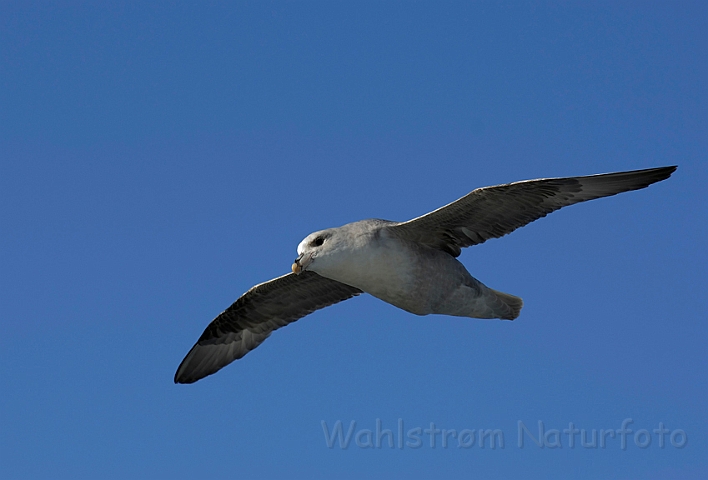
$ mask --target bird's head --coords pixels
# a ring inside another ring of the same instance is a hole
[[[316,267],[314,264],[316,258],[323,258],[328,256],[336,247],[337,240],[336,229],[328,229],[309,234],[298,246],[297,249],[298,256],[292,265],[292,271],[297,274],[303,271],[308,270],[316,271]]]
[[[350,272],[367,268],[361,261],[368,256],[361,254],[371,247],[370,239],[377,236],[377,226],[383,222],[378,220],[364,220],[347,224],[340,227],[317,231],[307,236],[298,246],[297,251],[299,255],[292,265],[292,271],[297,274],[305,270],[309,270],[329,278],[344,282]]]

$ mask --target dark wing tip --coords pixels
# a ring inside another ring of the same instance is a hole
[[[648,173],[647,179],[654,183],[665,180],[671,176],[675,172],[678,167],[676,164],[672,166],[659,167],[650,169],[643,170],[647,175]]]
[[[217,372],[235,360],[240,359],[270,336],[272,329],[266,329],[259,332],[255,332],[248,329],[244,329],[238,332],[230,332],[218,339],[200,340],[195,344],[182,361],[174,376],[174,382],[186,384],[193,383]]]
[[[184,358],[180,364],[174,376],[174,384],[189,384],[193,383],[207,375],[200,371],[196,370],[194,365],[190,365],[194,362],[194,353],[200,344],[196,343]]]
[[[189,384],[193,383],[197,381],[197,379],[193,379],[187,378],[183,375],[180,376],[179,372],[176,372],[174,378],[174,383],[177,384]]]
[[[669,166],[661,168],[661,169],[664,173],[665,176],[663,176],[662,180],[668,178],[676,171],[678,167],[677,165],[672,165],[674,166]]]
[[[193,350],[197,348],[198,344],[195,344],[182,361],[179,366],[175,373],[174,378],[174,384],[188,384],[193,383],[202,378],[195,376],[193,371],[188,374],[187,370],[193,354]]]
[[[194,346],[183,360],[175,373],[174,380],[174,384],[190,384],[215,373],[225,366],[232,362],[235,358],[222,357],[221,361],[210,360],[206,357],[212,352],[204,351],[205,347],[196,343]]]
[[[613,195],[628,191],[643,189],[655,183],[668,179],[678,167],[674,166],[659,167],[640,170],[613,173],[596,175],[585,177],[578,177],[578,179],[583,185],[588,187],[587,193],[594,197],[593,193],[597,193],[596,198]],[[583,198],[581,193],[582,200],[588,200],[593,198]],[[585,187],[582,191],[585,193]]]

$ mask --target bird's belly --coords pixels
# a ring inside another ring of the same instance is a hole
[[[361,264],[361,269],[354,276],[353,281],[358,288],[380,299],[404,309],[414,295],[411,291],[414,286],[414,278],[415,272],[411,265],[401,261],[396,261],[395,256],[382,256]]]
[[[409,279],[405,272],[400,272],[402,275],[379,277],[372,277],[365,279],[358,288],[390,304],[414,314],[423,315],[431,313],[429,308],[426,307],[428,303],[425,298],[420,296],[414,284]]]
[[[442,303],[446,301],[448,294],[458,288],[469,275],[462,265],[457,260],[445,253],[428,249],[414,251],[397,247],[394,243],[393,248],[380,248],[360,258],[348,267],[344,277],[334,279],[356,287],[384,301],[413,314],[422,315],[436,313]]]

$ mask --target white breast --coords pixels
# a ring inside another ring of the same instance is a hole
[[[418,305],[421,299],[416,296],[416,274],[420,271],[419,258],[404,244],[398,239],[389,236],[383,231],[370,238],[358,238],[356,243],[337,252],[336,262],[327,262],[327,265],[317,265],[318,259],[312,264],[312,270],[324,276],[358,288],[389,303],[414,313],[423,313]]]

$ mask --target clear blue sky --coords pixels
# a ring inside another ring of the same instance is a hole
[[[4,478],[704,478],[708,470],[707,283],[708,11],[704,2],[592,2],[584,5],[514,2],[2,2],[0,5],[0,476]],[[312,231],[370,217],[407,220],[452,201],[476,187],[546,176],[573,176],[674,164],[680,165],[673,178],[646,189],[567,208],[499,240],[466,250],[460,258],[472,274],[491,287],[518,295],[526,302],[516,322],[487,321],[429,315],[418,318],[366,295],[318,312],[276,332],[245,358],[193,385],[173,385],[173,372],[207,324],[249,287],[289,271],[298,242]],[[378,423],[396,435],[400,418],[406,431],[431,428],[500,430],[505,446],[460,448],[458,439],[422,433],[420,448],[363,448]],[[561,448],[551,448],[554,428],[614,431],[604,447],[570,449],[569,435],[559,433]],[[330,431],[341,420],[354,433],[347,448],[328,448],[322,420]],[[541,420],[549,444],[542,449],[524,432],[524,448],[518,446],[519,421],[536,437]],[[623,451],[617,431],[628,417],[632,431]],[[636,446],[634,432],[646,428],[652,440],[646,448]],[[659,447],[660,422],[669,432]]]

